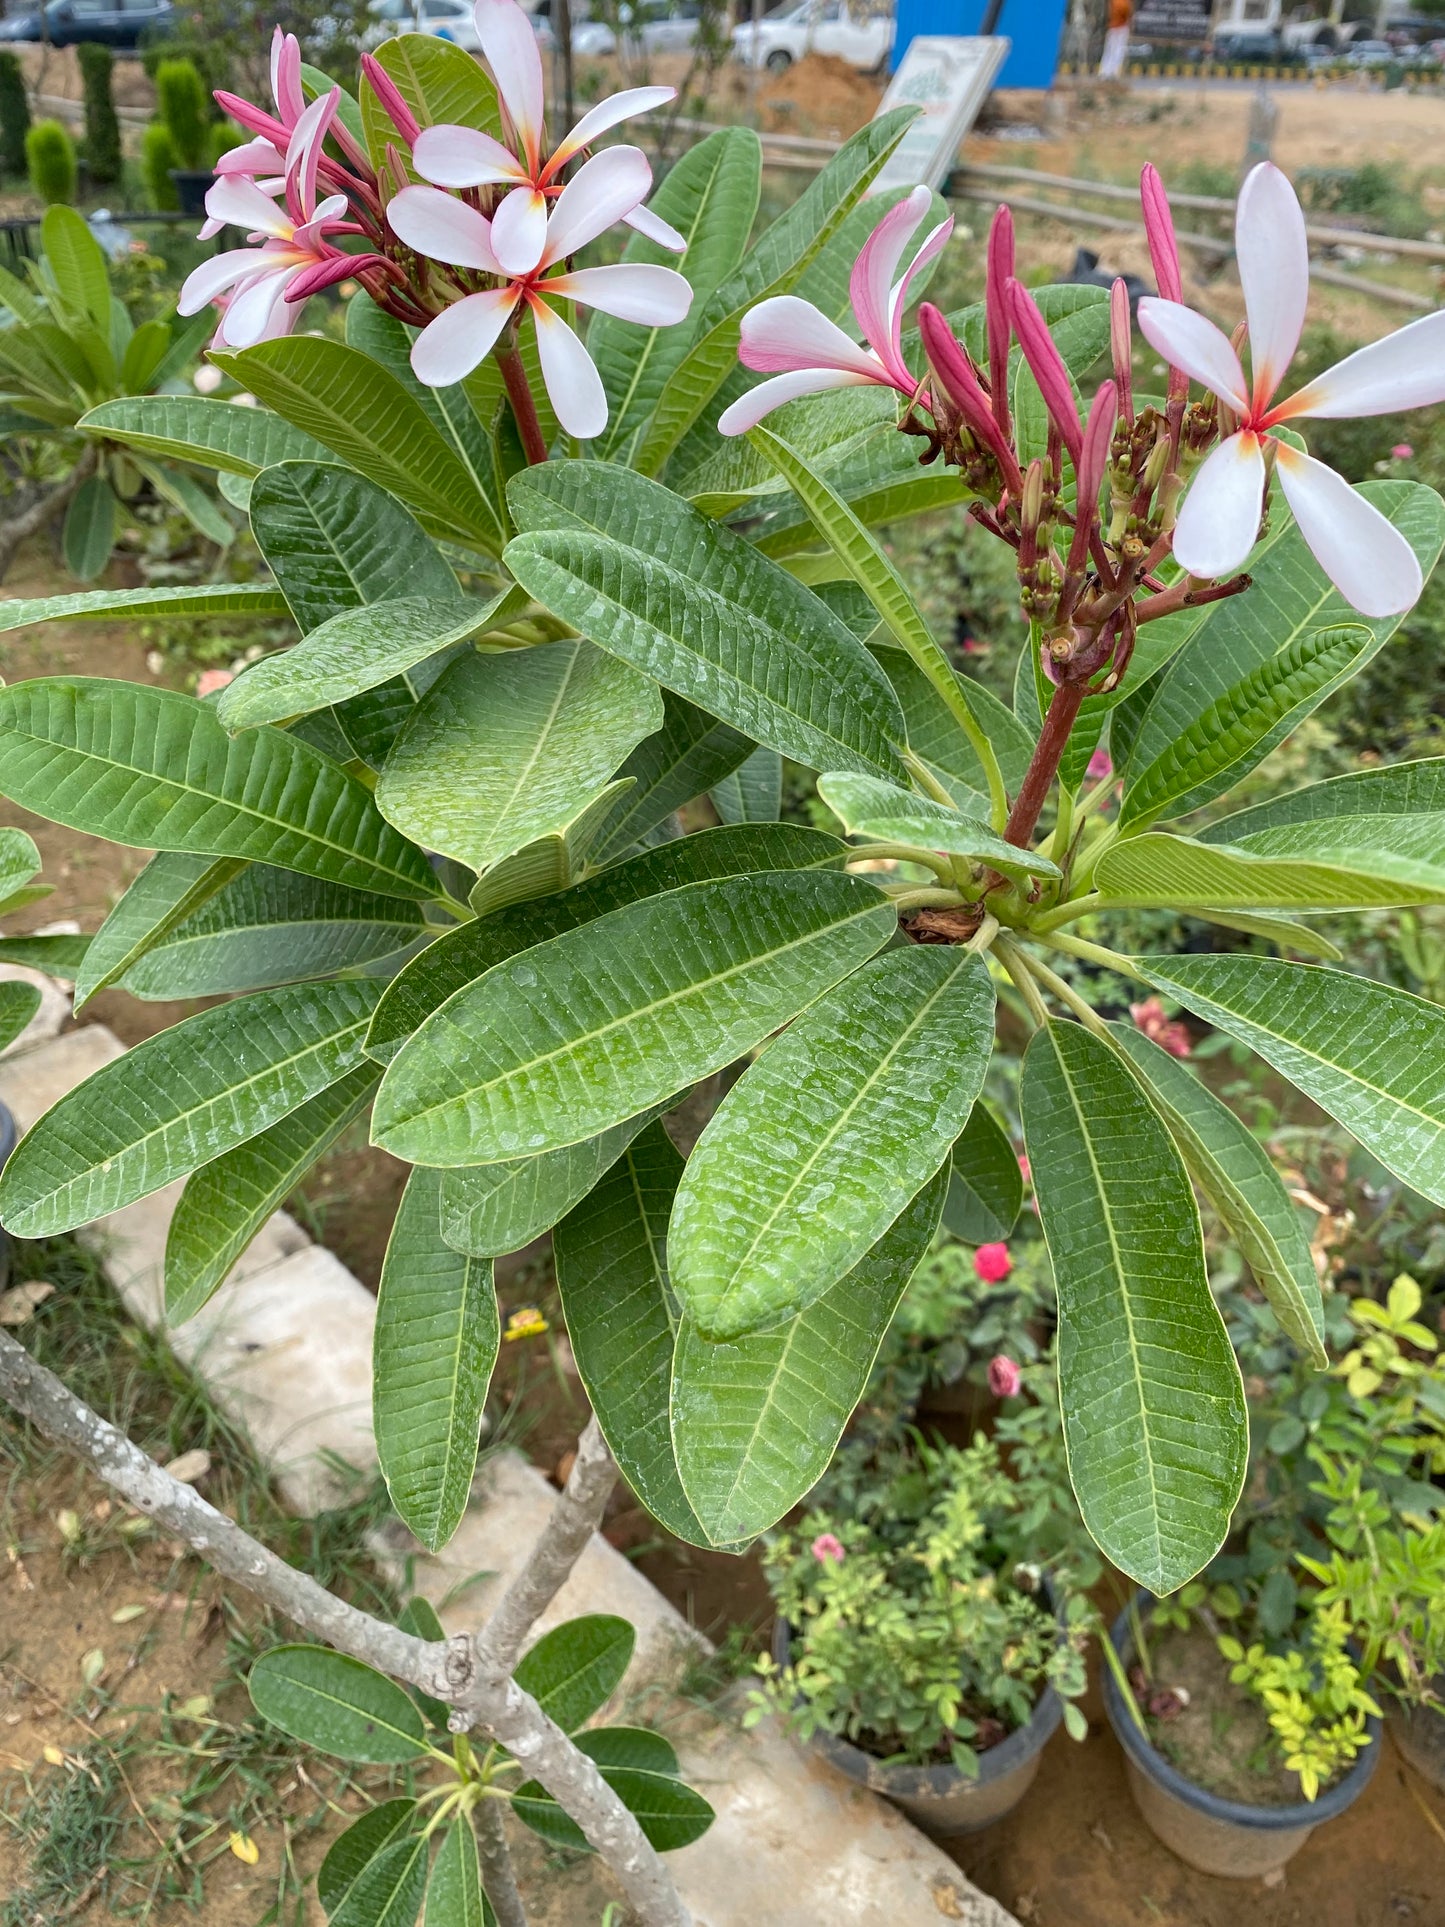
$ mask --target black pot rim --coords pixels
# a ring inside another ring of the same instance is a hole
[[[888,1764],[849,1741],[820,1730],[809,1742],[850,1776],[878,1790],[908,1798],[951,1797],[962,1787],[977,1787],[1010,1774],[1041,1750],[1063,1721],[1063,1703],[1051,1685],[1045,1685],[1027,1722],[978,1755],[979,1773],[969,1777],[951,1764],[926,1767],[902,1763]],[[772,1646],[774,1661],[784,1666],[790,1657],[792,1626],[780,1612],[774,1619]],[[1045,1575],[1043,1586],[1050,1603],[1056,1605],[1053,1589]]]
[[[1124,1703],[1111,1669],[1105,1666],[1102,1682],[1104,1705],[1111,1728],[1131,1762],[1168,1793],[1211,1819],[1260,1832],[1281,1832],[1316,1826],[1346,1810],[1363,1792],[1378,1764],[1383,1721],[1375,1716],[1366,1716],[1370,1741],[1347,1773],[1312,1802],[1302,1801],[1286,1806],[1262,1806],[1229,1799],[1197,1786],[1170,1763],[1138,1730]],[[1108,1637],[1125,1666],[1133,1648],[1127,1608],[1114,1621]],[[1135,1604],[1154,1603],[1155,1596],[1140,1588]]]

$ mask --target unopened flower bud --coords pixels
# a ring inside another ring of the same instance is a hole
[[[990,1390],[995,1397],[1003,1398],[1017,1396],[1021,1385],[1021,1373],[1018,1364],[1006,1355],[998,1355],[990,1360],[988,1367],[988,1381]]]
[[[1001,1241],[979,1245],[974,1253],[974,1269],[980,1280],[987,1283],[1000,1282],[1009,1275],[1013,1267],[1007,1244]]]
[[[1129,293],[1125,281],[1120,277],[1114,281],[1111,291],[1111,352],[1115,381],[1117,385],[1119,412],[1126,424],[1133,422],[1132,373],[1132,343]]]
[[[1020,504],[1020,517],[1023,528],[1031,533],[1036,533],[1042,518],[1043,506],[1043,465],[1036,457],[1030,464],[1024,480]]]
[[[1001,205],[996,211],[988,236],[985,307],[992,412],[1002,434],[1007,437],[1010,433],[1008,401],[1008,364],[1012,330],[1012,319],[1008,288],[1014,273],[1015,251],[1012,215],[1007,206]]]

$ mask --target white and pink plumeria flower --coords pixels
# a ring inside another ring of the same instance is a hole
[[[658,86],[630,89],[597,103],[550,153],[546,149],[542,62],[536,36],[527,15],[511,0],[475,0],[474,19],[482,50],[496,84],[510,144],[468,127],[440,124],[421,130],[413,146],[413,164],[423,178],[441,188],[468,189],[487,186],[508,188],[491,219],[491,250],[506,275],[525,275],[539,269],[547,239],[549,205],[563,193],[563,169],[603,133],[627,119],[675,99],[675,88]],[[616,216],[650,239],[678,253],[685,249],[685,238],[642,206],[640,201]]]
[[[683,275],[658,265],[628,263],[566,271],[566,260],[636,207],[651,183],[651,169],[639,148],[606,148],[586,162],[558,196],[548,216],[538,257],[526,272],[509,272],[494,246],[496,225],[464,202],[434,186],[407,186],[388,203],[387,216],[396,237],[419,254],[461,269],[499,278],[503,284],[462,295],[426,326],[411,347],[412,370],[427,386],[442,387],[461,381],[489,354],[520,306],[534,317],[543,379],[558,420],[569,434],[585,440],[597,436],[607,424],[607,402],[600,376],[581,340],[552,304],[570,300],[628,321],[656,327],[674,325],[686,317],[693,294]]]
[[[953,229],[952,217],[931,230],[900,279],[894,279],[905,248],[933,202],[930,189],[918,186],[882,218],[860,252],[850,277],[850,296],[855,319],[867,345],[863,347],[812,303],[793,295],[774,296],[749,310],[743,319],[738,354],[744,366],[772,376],[725,409],[717,425],[723,435],[742,435],[778,407],[803,396],[855,385],[890,386],[912,400],[920,385],[901,357],[902,319],[912,281],[941,252]]]
[[[1300,341],[1310,287],[1304,214],[1286,176],[1269,162],[1253,168],[1239,195],[1236,223],[1236,252],[1247,317],[1253,383],[1247,381],[1233,345],[1213,322],[1177,301],[1145,298],[1138,305],[1139,328],[1172,366],[1213,392],[1238,423],[1205,460],[1187,491],[1174,533],[1173,554],[1184,569],[1200,578],[1228,578],[1244,563],[1257,538],[1267,477],[1267,453],[1273,457],[1281,487],[1305,542],[1341,595],[1365,616],[1379,618],[1406,611],[1423,589],[1420,565],[1406,540],[1381,513],[1330,467],[1269,435],[1272,428],[1304,418],[1351,420],[1445,401],[1445,311],[1435,312],[1356,352],[1282,402],[1274,399]]]
[[[353,272],[365,258],[344,253],[331,244],[330,235],[357,231],[344,217],[349,207],[345,196],[331,196],[317,205],[317,171],[323,142],[335,119],[341,90],[336,88],[303,108],[288,138],[282,180],[283,200],[273,199],[258,182],[242,173],[223,173],[206,194],[209,221],[246,230],[253,245],[215,255],[194,270],[183,285],[177,308],[187,316],[225,295],[216,341],[237,350],[291,331],[306,296]]]

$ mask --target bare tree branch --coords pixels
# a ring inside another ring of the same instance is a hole
[[[594,1415],[581,1435],[571,1471],[538,1539],[490,1619],[477,1638],[478,1657],[484,1665],[509,1673],[518,1661],[528,1632],[565,1582],[601,1520],[619,1471]]]
[[[496,1800],[483,1799],[473,1810],[484,1890],[493,1907],[499,1927],[528,1927],[527,1916],[515,1879],[499,1805]]]
[[[215,1568],[327,1644],[453,1705],[456,1727],[480,1726],[546,1788],[616,1875],[644,1927],[691,1927],[691,1922],[660,1859],[631,1815],[588,1759],[496,1661],[463,1635],[442,1643],[420,1640],[333,1596],[309,1576],[291,1567],[191,1489],[176,1480],[72,1393],[15,1340],[0,1330],[0,1394],[48,1439],[68,1447],[133,1506],[162,1523]],[[584,1476],[590,1493],[595,1466]]]

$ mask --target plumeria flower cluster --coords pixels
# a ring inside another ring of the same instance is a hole
[[[1022,610],[1038,637],[1045,674],[1081,694],[1115,687],[1126,670],[1140,625],[1249,587],[1242,570],[1257,540],[1274,471],[1303,537],[1339,592],[1367,617],[1406,610],[1421,593],[1420,566],[1400,532],[1340,476],[1270,432],[1288,422],[1392,412],[1445,399],[1445,312],[1433,314],[1350,357],[1285,400],[1275,400],[1300,339],[1309,292],[1304,219],[1286,177],[1266,163],[1248,176],[1238,205],[1237,248],[1248,320],[1252,381],[1246,381],[1236,344],[1186,303],[1168,197],[1153,166],[1142,172],[1141,203],[1159,295],[1139,302],[1139,326],[1170,367],[1163,403],[1134,406],[1130,301],[1122,279],[1111,290],[1112,375],[1083,406],[1036,301],[1016,276],[1012,217],[1000,207],[987,238],[984,347],[977,358],[927,301],[917,311],[925,368],[917,373],[903,354],[902,322],[911,284],[948,241],[949,222],[932,229],[901,276],[898,264],[931,203],[926,189],[905,197],[879,222],[854,267],[850,289],[856,333],[851,335],[806,301],[787,296],[760,303],[743,321],[739,353],[742,364],[769,377],[730,406],[718,422],[723,434],[743,434],[774,409],[805,396],[862,384],[893,389],[900,399],[899,427],[928,443],[920,459],[957,467],[970,493],[970,514],[1015,549]],[[1016,348],[1038,385],[1050,424],[1043,454],[1021,453],[1009,401],[1010,359]],[[1191,380],[1209,392],[1191,404]]]
[[[530,461],[546,456],[534,404],[515,353],[515,326],[529,315],[535,324],[542,377],[556,417],[568,434],[591,439],[607,424],[607,401],[597,368],[562,310],[573,303],[648,326],[673,326],[687,316],[692,291],[681,273],[646,262],[574,270],[571,257],[619,222],[673,253],[686,241],[644,205],[653,185],[650,164],[637,146],[613,146],[584,157],[604,132],[675,97],[669,86],[631,89],[595,105],[555,147],[548,149],[541,59],[533,27],[515,0],[475,0],[474,15],[482,51],[497,88],[503,139],[463,126],[422,127],[379,59],[362,55],[362,74],[397,135],[379,169],[340,119],[340,90],[307,102],[298,43],[278,29],[272,47],[273,112],[221,92],[217,101],[251,136],[221,158],[202,236],[239,226],[249,243],[202,264],[182,288],[181,311],[192,314],[213,300],[222,310],[216,342],[228,348],[245,348],[292,329],[307,296],[342,278],[354,278],[385,310],[419,331],[411,352],[414,371],[428,386],[452,385],[498,352]]]

